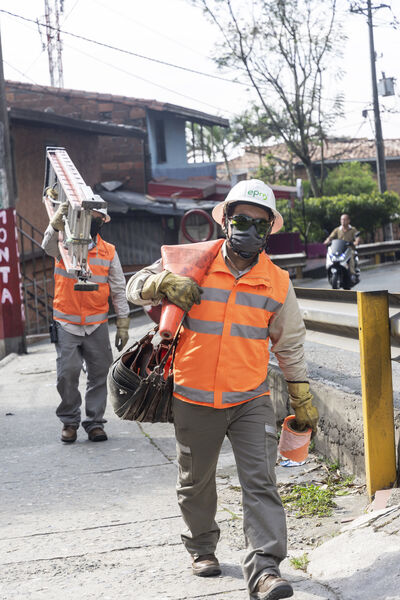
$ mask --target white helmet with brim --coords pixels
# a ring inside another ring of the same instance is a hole
[[[108,215],[107,208],[96,208],[92,210],[102,214],[105,218],[105,223],[108,223],[111,219],[112,218]]]
[[[263,208],[269,208],[272,212],[275,218],[271,234],[277,233],[283,226],[283,219],[281,215],[276,209],[276,203],[274,194],[271,188],[262,181],[255,179],[251,179],[238,182],[229,192],[225,200],[214,207],[212,211],[212,216],[217,223],[222,226],[224,221],[224,213],[227,205],[234,203],[247,203],[259,206]]]

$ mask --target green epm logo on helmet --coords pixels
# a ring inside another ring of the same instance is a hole
[[[255,197],[253,198],[260,197],[262,200],[267,201],[268,199],[268,197],[266,193],[261,192],[257,190],[248,190],[248,195]]]

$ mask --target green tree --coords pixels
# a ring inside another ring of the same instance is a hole
[[[220,30],[221,42],[217,49],[215,60],[219,66],[234,69],[254,90],[276,137],[284,141],[290,152],[301,160],[307,172],[314,196],[320,195],[319,185],[313,169],[313,161],[316,143],[321,149],[321,158],[323,162],[322,143],[326,136],[325,132],[342,112],[342,96],[337,94],[328,104],[323,102],[323,81],[328,69],[333,77],[344,38],[343,31],[337,18],[337,0],[253,0],[250,5],[239,0],[192,0],[196,5],[200,6]]]
[[[356,195],[373,193],[379,190],[376,182],[373,177],[370,165],[357,162],[344,163],[333,169],[328,173],[323,185],[324,195],[329,196],[334,196],[338,194],[349,194]]]
[[[188,160],[194,162],[215,162],[222,159],[225,164],[229,179],[231,176],[229,161],[229,156],[235,144],[232,131],[223,127],[215,126],[205,126],[195,123],[188,123],[186,127],[186,137]]]
[[[251,107],[235,117],[231,120],[232,140],[236,147],[243,146],[247,148],[252,152],[258,154],[260,168],[263,162],[263,156],[265,153],[265,146],[270,139],[274,137],[273,127],[262,108],[254,104]]]
[[[400,221],[400,197],[394,192],[386,192],[382,193],[374,192],[369,194],[364,193],[359,195],[342,194],[332,197],[323,196],[316,198],[304,198],[306,219],[304,223],[301,203],[296,200],[294,208],[290,209],[286,200],[277,200],[277,206],[285,219],[285,227],[287,231],[291,216],[292,231],[299,231],[304,240],[306,232],[308,241],[322,242],[326,237],[340,222],[340,215],[344,213],[349,214],[352,225],[359,230],[364,241],[374,241],[376,231],[389,222]]]

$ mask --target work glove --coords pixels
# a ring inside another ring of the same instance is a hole
[[[310,426],[315,434],[316,431],[319,417],[317,408],[312,403],[313,396],[310,391],[308,382],[287,382],[291,406],[295,413],[295,418],[298,430],[303,430]]]
[[[200,287],[194,280],[189,277],[178,275],[164,270],[161,273],[149,276],[145,282],[141,292],[141,295],[144,300],[150,299],[154,301],[166,298],[172,303],[179,307],[187,313],[194,304],[200,304],[202,291]]]
[[[60,205],[50,221],[50,223],[54,230],[59,231],[64,231],[64,224],[63,217],[67,215],[68,213],[69,202],[65,202],[61,204]]]
[[[116,330],[115,345],[118,351],[121,351],[128,341],[129,337],[129,324],[130,320],[129,317],[117,317],[116,322],[117,332]]]

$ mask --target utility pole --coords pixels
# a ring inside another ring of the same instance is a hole
[[[381,193],[387,191],[385,156],[382,129],[380,116],[376,72],[376,58],[374,45],[373,26],[371,0],[367,0],[368,21],[370,53],[371,75],[373,98],[373,102],[375,129],[375,139],[377,159],[377,170],[379,189]]]
[[[12,162],[10,146],[9,129],[4,79],[1,40],[0,33],[0,359],[12,352],[26,352],[24,332],[25,317],[22,291],[17,234],[14,189],[13,190]]]
[[[375,129],[376,165],[379,190],[382,193],[387,191],[386,169],[384,147],[379,105],[377,80],[376,73],[376,56],[374,44],[373,25],[373,16],[372,11],[391,7],[386,4],[380,4],[372,7],[372,0],[366,0],[366,5],[359,2],[352,2],[350,11],[354,13],[362,14],[367,17],[369,36],[370,62],[371,70],[371,79],[373,99],[373,105]],[[384,239],[389,240],[393,239],[392,224],[389,223],[384,226]]]
[[[386,4],[381,4],[376,6],[372,6],[372,0],[366,0],[366,4],[355,1],[351,3],[350,12],[358,14],[362,14],[367,17],[367,21],[369,33],[369,42],[370,56],[371,76],[375,130],[376,161],[377,165],[377,174],[380,193],[387,190],[384,148],[382,129],[380,115],[376,72],[376,57],[374,45],[373,24],[373,20],[372,11],[384,8],[391,8]]]

